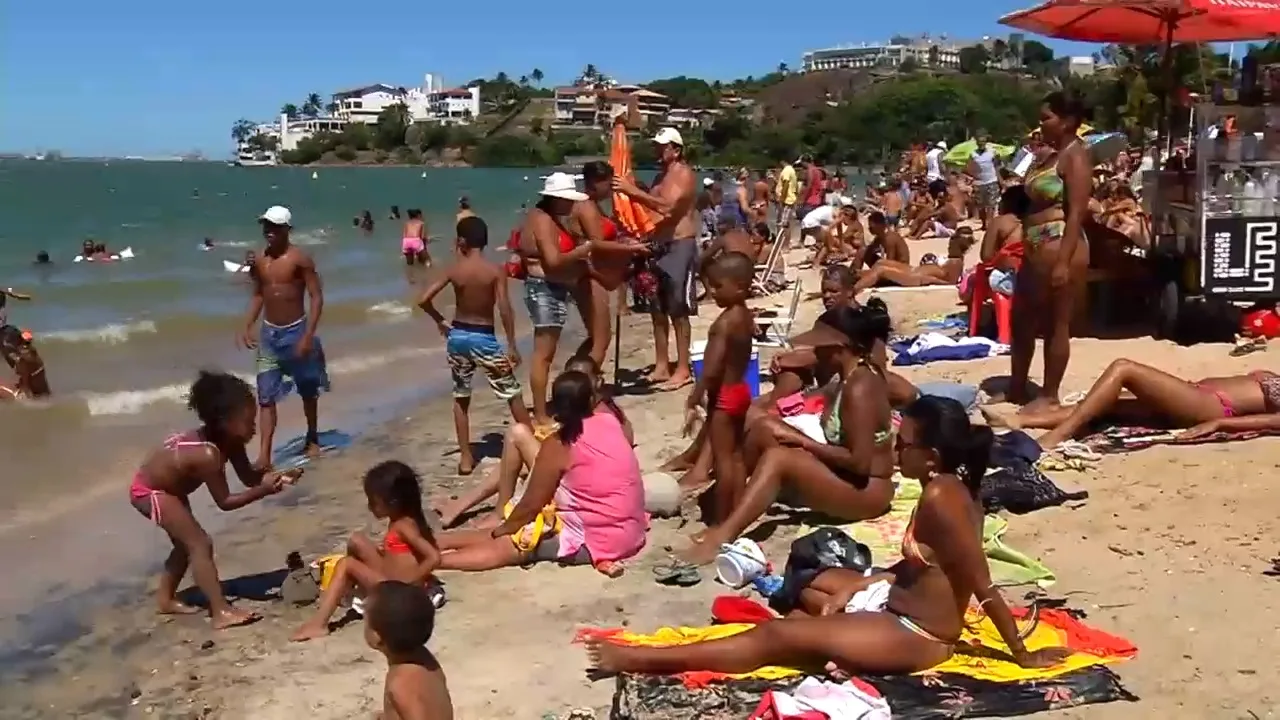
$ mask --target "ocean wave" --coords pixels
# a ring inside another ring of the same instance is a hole
[[[378,303],[367,308],[367,313],[389,319],[402,319],[412,315],[413,308],[403,303],[395,301],[387,301]]]
[[[93,392],[81,394],[91,416],[113,416],[138,414],[150,406],[161,403],[185,403],[189,390],[189,382],[141,389],[133,389],[99,393]],[[370,371],[394,363],[419,357],[432,352],[430,348],[403,348],[383,353],[347,357],[328,363],[329,375],[342,375]],[[250,375],[236,374],[252,385],[255,379]]]
[[[111,323],[97,328],[62,330],[58,330],[40,333],[39,338],[41,342],[87,342],[114,345],[127,342],[130,336],[140,334],[153,334],[157,332],[157,325],[151,319],[125,323]]]

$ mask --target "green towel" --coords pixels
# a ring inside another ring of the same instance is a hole
[[[921,494],[920,482],[895,474],[896,493],[889,512],[875,519],[836,526],[856,540],[868,546],[875,565],[887,567],[901,559],[901,544],[912,514]],[[1041,587],[1051,586],[1056,579],[1052,571],[1037,560],[1005,544],[1000,538],[1007,528],[1007,522],[998,516],[987,515],[984,522],[984,549],[995,585],[1003,586],[1035,583]],[[801,535],[810,533],[818,527],[805,526],[801,528]]]

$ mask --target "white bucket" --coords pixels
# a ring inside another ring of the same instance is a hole
[[[768,561],[761,548],[752,539],[740,538],[733,543],[722,545],[722,550],[715,560],[716,574],[718,581],[735,589],[743,587],[767,572]]]

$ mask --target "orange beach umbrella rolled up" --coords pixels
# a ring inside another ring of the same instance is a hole
[[[656,222],[649,210],[636,202],[624,194],[615,192],[612,197],[615,219],[621,227],[622,234],[635,238],[643,239],[649,235],[656,226]],[[615,122],[612,130],[610,163],[616,176],[629,180],[634,182],[630,145],[625,125],[621,115]]]

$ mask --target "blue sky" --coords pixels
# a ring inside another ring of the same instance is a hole
[[[1034,4],[1035,0],[894,0],[886,3],[782,4],[785,8],[815,7],[828,15],[776,14],[777,4],[762,1],[657,3],[589,4],[581,15],[557,4],[494,0],[490,3],[379,2],[356,3],[315,0],[309,2],[197,3],[145,0],[105,3],[88,0],[45,0],[7,3],[0,55],[0,151],[59,149],[65,154],[161,154],[201,150],[215,158],[230,151],[229,129],[237,118],[268,119],[286,102],[301,103],[306,95],[377,82],[414,86],[427,71],[441,74],[450,85],[503,71],[515,77],[540,67],[548,84],[565,84],[589,62],[619,80],[636,82],[682,74],[722,80],[768,72],[784,61],[797,68],[803,51],[839,44],[883,40],[894,34],[943,33],[961,39],[1008,35],[1009,29],[995,23],[1002,14]],[[1059,54],[1090,54],[1096,46],[1046,41]],[[612,18],[657,16],[671,9],[679,14],[675,20],[651,24]],[[598,27],[574,36],[561,28]]]

